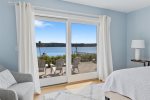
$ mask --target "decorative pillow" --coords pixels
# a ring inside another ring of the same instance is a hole
[[[16,83],[17,83],[15,79],[9,70],[5,70],[1,72],[0,73],[0,88],[6,89],[12,85]]]

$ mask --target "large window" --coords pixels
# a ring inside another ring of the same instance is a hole
[[[96,78],[97,76],[97,38],[96,40],[97,34],[97,23],[93,22],[82,21],[82,24],[78,21],[73,20],[65,18],[57,18],[47,17],[43,16],[43,17],[36,16],[35,25],[36,40],[37,54],[38,63],[39,71],[39,76],[42,86],[57,84],[67,82],[78,81],[88,79]]]

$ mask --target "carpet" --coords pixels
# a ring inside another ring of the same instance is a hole
[[[43,100],[105,100],[104,92],[103,92],[102,88],[102,84],[89,84],[91,85],[87,84],[89,85],[84,85],[78,88],[79,87],[73,88],[72,87],[74,86],[67,87],[67,90],[62,90],[54,92],[48,93],[43,96]]]

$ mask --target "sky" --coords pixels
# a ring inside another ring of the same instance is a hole
[[[64,22],[59,22],[40,20],[35,20],[35,30],[36,38],[36,42],[41,41],[43,43],[66,43],[66,23]],[[73,43],[96,43],[96,25],[82,24],[76,23],[72,23],[71,26],[71,34],[72,32],[71,37],[72,38],[71,41]]]

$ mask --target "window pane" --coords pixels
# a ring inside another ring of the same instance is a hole
[[[76,23],[72,23],[71,27],[72,33],[72,74],[78,74],[91,72],[95,72],[97,70],[96,57],[97,59],[96,54],[97,53],[96,34],[97,29],[96,25],[84,24]]]
[[[35,20],[35,24],[36,42],[38,58],[38,63],[40,76],[38,77],[43,78],[54,77],[66,75],[66,66],[65,62],[66,58],[66,23],[64,22],[58,22],[42,20]]]

